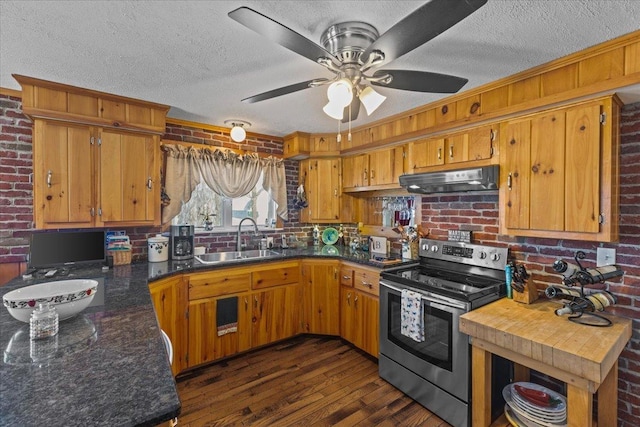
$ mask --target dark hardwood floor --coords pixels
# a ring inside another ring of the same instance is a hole
[[[357,426],[450,426],[379,377],[377,362],[369,356],[337,338],[310,336],[300,336],[284,342],[199,369],[178,378],[178,390],[182,405],[179,426]]]

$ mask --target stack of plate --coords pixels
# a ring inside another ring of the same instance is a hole
[[[565,397],[553,391],[534,383],[524,382],[508,384],[503,390],[503,396],[506,402],[505,413],[511,424],[516,427],[553,427],[566,426],[567,404]],[[548,394],[553,404],[543,406],[520,394],[515,387],[516,384],[525,388]]]

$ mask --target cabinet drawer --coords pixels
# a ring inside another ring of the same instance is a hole
[[[366,292],[373,295],[379,296],[379,272],[375,271],[360,269],[355,269],[354,272],[354,287],[359,290]]]
[[[195,275],[189,276],[189,300],[193,300],[232,294],[235,294],[249,290],[251,281],[251,273],[247,272],[236,272],[223,271],[212,273]]]
[[[351,268],[347,266],[341,266],[340,273],[340,283],[342,286],[353,287],[354,279],[354,270]]]
[[[271,267],[253,271],[252,276],[252,289],[260,289],[282,285],[299,283],[300,275],[300,269],[298,261],[277,264]]]

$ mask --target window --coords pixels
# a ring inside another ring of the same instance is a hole
[[[275,210],[275,204],[270,195],[262,186],[262,174],[254,189],[246,195],[238,198],[230,198],[219,195],[210,189],[204,182],[200,182],[196,187],[187,203],[183,204],[180,213],[172,219],[172,225],[185,224],[194,224],[196,228],[205,229],[207,220],[210,222],[209,227],[220,230],[237,226],[243,217],[252,217],[258,225],[271,226],[276,217]]]

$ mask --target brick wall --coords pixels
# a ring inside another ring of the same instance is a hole
[[[624,106],[622,113],[620,243],[603,245],[617,249],[617,262],[625,271],[625,276],[608,283],[610,289],[618,298],[618,304],[607,310],[633,319],[633,337],[622,353],[619,364],[619,427],[636,427],[640,409],[640,103]],[[557,276],[551,273],[550,264],[558,257],[571,258],[578,249],[586,252],[590,267],[594,263],[597,243],[565,240],[507,237],[498,234],[498,193],[478,193],[467,195],[441,195],[424,197],[422,205],[422,224],[431,230],[431,237],[446,238],[446,229],[474,229],[474,241],[508,245],[517,260],[525,264],[537,284],[557,283]],[[31,155],[31,123],[21,112],[19,98],[0,95],[0,264],[23,261],[28,248],[28,236],[32,228],[32,188],[28,178],[32,170]],[[165,139],[204,143],[216,146],[280,154],[282,149],[277,142],[261,139],[250,139],[241,145],[233,144],[227,134],[169,124]],[[310,226],[298,222],[298,212],[291,208],[297,187],[298,161],[285,161],[290,220],[284,225],[287,233],[295,233],[302,238],[308,238]],[[145,228],[127,229],[135,247],[135,259],[146,258],[146,239],[160,230]],[[199,236],[195,242],[215,249],[233,249],[234,233]]]

